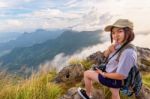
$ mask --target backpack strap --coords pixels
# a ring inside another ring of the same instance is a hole
[[[122,48],[118,54],[118,55],[116,59],[117,62],[119,62],[119,59],[122,53],[125,49],[135,49],[133,50],[137,51],[136,47],[132,44],[128,44]]]
[[[110,58],[106,59],[104,63],[107,64],[112,57],[113,57],[123,49],[124,49],[124,47],[129,43],[127,42],[126,42],[116,51]]]

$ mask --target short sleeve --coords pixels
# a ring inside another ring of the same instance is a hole
[[[125,76],[126,77],[127,77],[130,70],[136,63],[137,58],[137,54],[135,50],[131,49],[127,49],[123,51],[119,59],[119,62],[117,67],[118,67],[116,71],[116,72]]]

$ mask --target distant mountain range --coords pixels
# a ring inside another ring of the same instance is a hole
[[[21,33],[15,32],[11,33],[13,32],[7,32],[5,33],[0,33],[0,44],[3,43],[8,42],[8,41],[16,39],[17,37],[21,35]]]
[[[81,32],[71,31],[65,31],[59,36],[57,38],[48,40],[40,44],[36,44],[32,46],[28,47],[16,48],[12,50],[9,54],[5,55],[0,58],[1,68],[8,68],[8,70],[18,70],[23,66],[29,67],[37,68],[39,64],[46,62],[44,61],[52,60],[57,54],[61,53],[65,53],[66,55],[70,55],[79,50],[85,47],[91,46],[97,44],[101,42],[100,40],[100,36],[101,30],[96,30],[98,31],[85,31]]]
[[[21,35],[17,37],[17,38],[4,43],[0,43],[0,56],[1,56],[7,53],[8,52],[10,52],[13,48],[22,47],[27,47],[31,46],[35,44],[39,44],[45,42],[45,41],[50,39],[54,39],[60,35],[63,31],[63,30],[48,31],[48,30],[39,29],[34,32],[28,33],[26,32],[22,34],[20,33]]]

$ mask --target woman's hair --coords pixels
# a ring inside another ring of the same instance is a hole
[[[128,42],[129,43],[134,40],[135,35],[134,34],[133,30],[127,27],[123,28],[121,29],[123,29],[125,33],[125,37],[123,41],[124,42]],[[111,30],[110,36],[111,40],[111,44],[113,42],[112,33],[112,29],[115,27],[112,27]]]

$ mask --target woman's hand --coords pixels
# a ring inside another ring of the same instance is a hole
[[[108,49],[103,52],[104,56],[107,57],[113,52],[115,51],[115,48],[116,44],[113,44],[109,46]]]
[[[102,70],[101,70],[97,68],[96,68],[95,72],[99,73],[97,74],[102,74],[103,73]]]
[[[102,70],[101,70],[97,68],[96,69],[95,71],[99,74],[102,74]]]
[[[96,72],[104,77],[105,77],[105,72],[104,72],[101,70],[97,68],[96,67]]]
[[[117,73],[110,73],[104,72],[101,70],[97,68],[96,68],[95,72],[96,72],[101,75],[105,78],[109,78],[118,80],[122,80],[125,79],[125,76],[121,74]]]
[[[108,49],[110,53],[114,52],[115,50],[115,48],[116,44],[113,44],[109,46]]]

